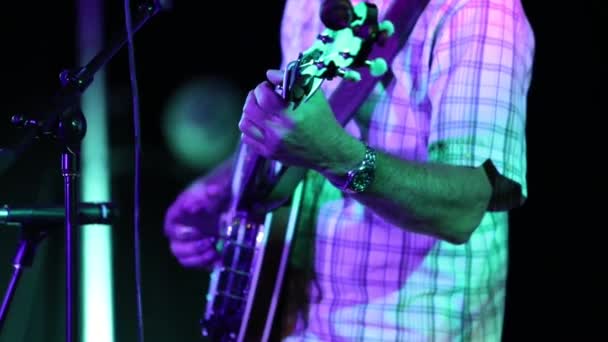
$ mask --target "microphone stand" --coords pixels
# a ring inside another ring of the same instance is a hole
[[[11,120],[14,125],[31,129],[18,146],[15,153],[17,157],[30,147],[37,138],[48,137],[57,141],[62,145],[61,160],[61,172],[64,182],[65,230],[66,312],[65,316],[66,342],[73,342],[79,332],[77,322],[77,313],[74,292],[76,288],[76,278],[74,274],[75,254],[77,247],[77,242],[75,228],[77,224],[78,201],[78,186],[77,181],[80,171],[80,150],[81,142],[86,133],[86,120],[80,108],[80,97],[92,82],[96,72],[108,63],[111,59],[126,43],[128,38],[126,28],[119,38],[112,41],[110,45],[97,54],[87,65],[76,70],[65,70],[60,73],[61,87],[52,104],[54,111],[41,115],[14,115]],[[161,10],[160,0],[144,1],[139,5],[133,21],[133,32],[138,31],[147,21]],[[9,294],[13,292],[21,275],[21,267],[17,267],[8,289]],[[23,250],[23,255],[27,255],[32,248],[32,243],[27,239],[23,239],[18,252]],[[6,303],[10,303],[10,295]]]

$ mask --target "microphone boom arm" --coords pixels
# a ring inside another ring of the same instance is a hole
[[[127,42],[127,37],[126,28],[124,28],[120,35],[111,40],[110,44],[95,56],[85,66],[72,70],[63,70],[59,76],[60,82],[62,86],[52,101],[51,108],[51,113],[34,113],[33,115],[17,114],[13,115],[11,119],[12,124],[18,127],[32,128],[34,130],[33,134],[29,134],[20,144],[16,151],[17,157],[25,151],[33,141],[33,137],[54,135],[60,120],[63,116],[74,111],[74,107],[79,106],[79,102],[82,95],[93,81],[96,73],[110,61]],[[144,24],[162,9],[158,0],[152,1],[144,1],[138,6],[133,27],[134,33],[142,28]]]
[[[0,225],[12,227],[28,227],[33,228],[54,226],[63,224],[65,217],[65,210],[63,206],[47,206],[25,207],[12,207],[5,204],[0,210]],[[112,220],[116,218],[118,214],[112,203],[90,203],[80,203],[77,210],[78,224],[111,224]]]

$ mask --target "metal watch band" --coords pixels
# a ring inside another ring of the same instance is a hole
[[[342,190],[349,193],[359,193],[365,191],[373,181],[375,175],[376,157],[376,151],[367,144],[364,158],[358,166],[348,172],[346,176],[346,180],[341,189]]]

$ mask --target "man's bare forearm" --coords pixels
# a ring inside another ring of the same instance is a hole
[[[432,163],[423,163],[404,160],[377,151],[375,179],[366,191],[352,196],[357,200],[388,221],[406,229],[434,236],[453,243],[464,243],[479,224],[487,208],[491,193],[491,185],[483,169]],[[323,166],[321,172],[331,180],[343,174],[361,160],[364,154],[365,146],[360,141],[353,139],[345,139],[335,155],[335,159]]]

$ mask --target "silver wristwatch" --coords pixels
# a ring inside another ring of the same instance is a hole
[[[366,152],[363,161],[356,167],[347,172],[345,182],[338,188],[347,193],[361,193],[368,189],[375,177],[376,161],[376,151],[370,147],[366,145]]]

